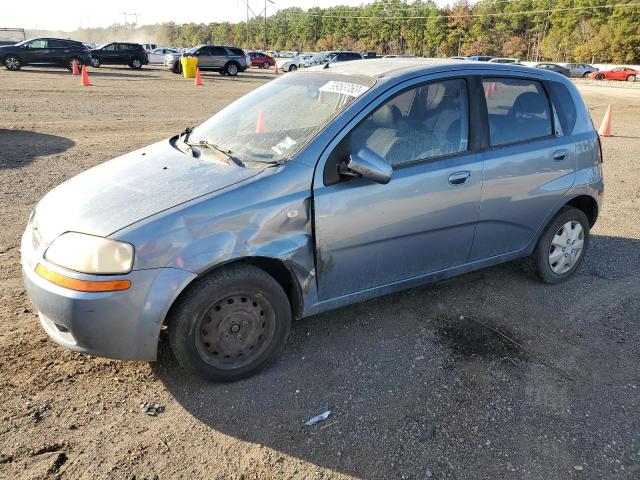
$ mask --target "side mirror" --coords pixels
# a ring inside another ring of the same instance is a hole
[[[349,170],[358,174],[374,182],[382,184],[387,184],[391,179],[393,173],[393,169],[389,163],[383,158],[371,150],[365,147],[350,156],[346,166]]]

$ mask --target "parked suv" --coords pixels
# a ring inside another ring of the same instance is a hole
[[[364,62],[341,62],[328,69],[319,66],[282,76],[243,96],[199,126],[86,171],[51,191],[36,205],[21,240],[21,260],[26,288],[44,329],[55,342],[79,352],[122,359],[155,360],[161,328],[167,328],[168,341],[179,363],[189,372],[209,380],[235,380],[252,374],[277,357],[287,340],[292,320],[422,284],[525,257],[541,281],[552,285],[569,279],[578,269],[588,250],[590,233],[600,210],[604,190],[599,139],[579,92],[569,79],[540,69],[476,62],[375,59]]]
[[[23,41],[14,45],[0,46],[0,58],[3,64],[8,70],[17,71],[23,66],[28,65],[51,66],[61,66],[71,70],[74,59],[81,65],[91,63],[91,57],[89,49],[81,43],[73,40],[53,38],[36,38]]]
[[[135,69],[140,69],[144,65],[149,64],[148,54],[140,44],[135,43],[113,42],[101,46],[91,51],[92,63],[93,67],[99,67],[102,65],[127,65]]]
[[[246,70],[250,64],[249,56],[241,49],[236,47],[209,45],[200,45],[186,51],[181,55],[184,56],[197,57],[199,70],[210,70],[217,71],[221,74],[225,74],[233,76]],[[175,73],[182,73],[182,66],[180,60],[181,56],[176,56],[169,60],[171,71]]]
[[[592,66],[592,65],[580,63],[568,63],[566,64],[562,65],[570,71],[569,76],[577,78],[588,78],[591,73],[598,71],[598,68]]]

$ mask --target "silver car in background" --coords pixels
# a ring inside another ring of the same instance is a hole
[[[569,70],[569,76],[573,78],[588,78],[589,74],[600,70],[592,65],[581,63],[567,63],[561,65]]]
[[[78,352],[121,359],[156,360],[161,328],[167,328],[169,344],[182,368],[207,380],[230,381],[251,375],[274,360],[287,342],[292,320],[419,285],[525,257],[540,280],[551,285],[569,279],[583,262],[604,195],[600,142],[580,94],[570,80],[543,70],[482,62],[424,61],[417,59],[374,59],[313,67],[273,80],[245,95],[198,126],[95,167],[53,189],[35,206],[21,241],[21,260],[26,290],[48,335],[58,344]]]

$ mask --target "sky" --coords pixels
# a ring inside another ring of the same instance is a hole
[[[244,0],[191,0],[184,4],[172,2],[163,2],[156,0],[111,0],[107,2],[92,0],[32,0],[25,2],[6,0],[3,4],[0,19],[0,27],[55,30],[64,30],[69,31],[79,28],[108,26],[117,23],[124,23],[124,12],[128,12],[127,23],[135,22],[135,13],[141,14],[137,19],[138,25],[159,23],[172,21],[176,23],[196,22],[203,23],[226,21],[236,22],[246,20],[246,8]],[[313,7],[327,7],[335,5],[346,5],[355,6],[365,3],[371,3],[364,0],[273,0],[274,4],[267,3],[267,11],[269,15],[277,9],[297,6],[306,9]],[[251,9],[259,15],[264,9],[264,0],[247,0]],[[441,6],[452,2],[446,0],[435,0]]]

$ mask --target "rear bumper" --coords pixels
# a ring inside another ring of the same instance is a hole
[[[54,342],[71,350],[92,355],[127,360],[140,360],[151,361],[156,359],[159,333],[165,317],[171,305],[183,289],[196,276],[190,272],[173,268],[165,268],[135,271],[121,278],[131,279],[131,288],[126,291],[98,293],[79,292],[60,287],[39,276],[34,270],[37,263],[47,263],[35,252],[30,252],[28,240],[23,237],[22,248],[22,264],[24,284],[28,295],[38,312],[41,325]],[[115,277],[81,275],[64,272],[69,276],[73,275],[78,278],[111,279]],[[56,266],[46,265],[52,269]]]

